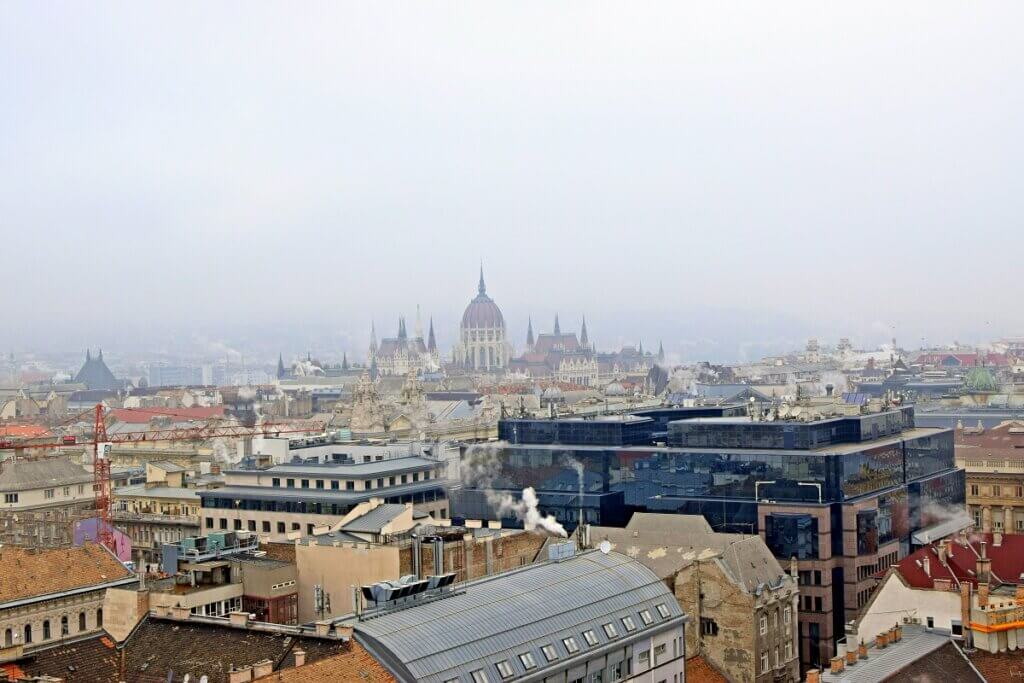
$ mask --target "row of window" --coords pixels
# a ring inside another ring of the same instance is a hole
[[[787,641],[784,646],[785,656],[785,660],[781,660],[780,655],[780,646],[774,647],[774,668],[778,668],[783,661],[790,661],[793,657],[793,645],[792,641]],[[769,656],[769,650],[765,649],[761,651],[760,660],[760,671],[764,673],[771,670]]]
[[[14,504],[19,502],[19,493],[4,493],[4,504]],[[44,489],[44,499],[55,499],[57,488],[51,488],[49,489]],[[69,497],[72,495],[72,486],[66,486],[61,488],[62,496]],[[85,485],[81,484],[77,486],[77,493],[80,495],[85,493]]]
[[[245,522],[245,529],[252,532],[259,532],[266,534],[273,533],[271,529],[276,529],[276,534],[284,534],[290,531],[301,531],[302,527],[298,522],[292,522],[289,530],[286,522],[277,521],[275,527],[270,520],[263,520],[259,522],[250,519]],[[217,527],[221,530],[228,530],[228,518],[221,517],[217,519]],[[231,521],[233,530],[238,531],[243,530],[243,521],[237,518]],[[215,529],[215,519],[211,517],[205,517],[205,529]],[[442,519],[447,518],[448,513],[445,508],[432,513]],[[306,535],[312,535],[316,525],[307,522],[306,529]]]
[[[1001,485],[994,485],[982,487],[977,484],[970,484],[970,495],[975,496],[983,495],[999,496],[1003,495]],[[1015,496],[1019,498],[1024,498],[1024,486],[1019,485],[1011,488],[1007,485],[1007,495],[1010,495],[1010,491],[1013,491]]]
[[[325,490],[341,490],[341,480],[303,479],[272,477],[272,487],[282,488],[282,480],[285,488],[295,488]],[[431,471],[414,472],[410,475],[404,474],[387,477],[387,485],[392,487],[401,484],[414,483],[431,479]],[[385,478],[363,480],[363,490],[385,488]],[[345,490],[354,492],[356,482],[352,480],[344,480]]]
[[[760,635],[766,635],[768,630],[768,624],[769,618],[767,614],[761,613],[759,621],[759,631]],[[792,618],[791,607],[787,606],[782,610],[783,618],[783,622],[785,626],[790,626]],[[771,612],[771,625],[773,630],[777,630],[779,626],[779,610],[776,609]]]
[[[602,630],[609,641],[619,637],[619,623],[626,634],[637,630],[638,625],[632,615],[626,615],[617,622],[608,622],[602,625]],[[508,680],[516,676],[516,671],[510,659],[504,659],[495,664],[499,680]],[[566,655],[571,657],[581,651],[581,645],[574,634],[560,639]],[[528,651],[518,654],[517,658],[524,671],[529,672],[537,667],[537,660],[533,652]],[[540,651],[547,663],[557,661],[560,657],[560,653],[553,642],[541,646]],[[597,646],[602,642],[594,629],[588,629],[581,634],[587,646]],[[474,683],[490,683],[490,678],[485,668],[470,672]],[[651,625],[655,619],[650,610],[644,608],[638,614],[644,626]],[[662,619],[668,618],[671,613],[665,603],[658,603],[655,608]],[[618,678],[608,678],[613,681],[618,680],[622,677],[621,662],[617,671]],[[460,683],[458,678],[448,680],[446,683]],[[663,652],[666,645],[659,645]]]
[[[323,502],[313,495],[314,501],[294,500],[279,500],[272,497],[262,498],[235,498],[229,490],[215,490],[203,496],[203,507],[206,508],[306,514],[323,514],[346,515],[355,504]],[[447,494],[443,486],[422,491],[383,497],[386,503],[393,504],[413,503],[417,504],[446,499]]]
[[[11,647],[19,635],[23,638],[23,645],[33,644],[35,636],[32,623],[29,624],[25,624],[20,634],[16,634],[13,629],[7,628],[4,633],[4,647]],[[42,621],[41,643],[53,639],[53,628],[50,619]],[[63,615],[60,620],[60,637],[71,636],[69,615]],[[77,617],[78,626],[77,633],[85,632],[88,628],[88,617],[86,611],[80,611]],[[97,629],[103,627],[103,610],[100,608],[96,610],[94,624]]]

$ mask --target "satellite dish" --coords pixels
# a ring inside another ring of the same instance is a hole
[[[611,543],[607,540],[603,540],[599,546],[600,551],[604,554],[608,554],[611,550]]]

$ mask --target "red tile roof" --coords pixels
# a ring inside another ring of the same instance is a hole
[[[224,405],[206,407],[172,408],[152,408],[140,409],[130,408],[114,409],[109,412],[120,422],[136,424],[147,424],[154,418],[169,417],[181,420],[204,420],[224,416]]]
[[[90,543],[78,547],[44,550],[36,550],[12,546],[6,546],[0,549],[0,564],[4,569],[0,574],[0,603],[46,595],[73,589],[100,585],[129,577],[133,574],[115,557],[102,546]]]
[[[0,425],[0,436],[28,438],[35,438],[47,434],[50,430],[43,426],[32,424],[9,424],[7,425]]]
[[[728,683],[728,679],[703,657],[699,655],[686,660],[686,665],[685,678],[688,683]]]
[[[997,582],[1017,584],[1024,569],[1024,534],[1002,534],[1000,546],[994,546],[994,534],[970,534],[967,546],[961,544],[959,538],[954,539],[950,545],[949,558],[945,566],[939,561],[937,544],[930,544],[907,556],[897,564],[896,568],[909,585],[915,588],[933,588],[935,579],[948,579],[956,585],[963,582],[978,583],[975,573],[982,542],[986,542],[986,556],[991,559],[991,570]],[[924,558],[928,558],[929,574],[924,571]]]

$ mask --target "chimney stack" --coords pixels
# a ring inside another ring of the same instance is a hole
[[[296,668],[303,666],[305,662],[305,658],[306,654],[304,650],[296,649],[293,653]]]
[[[820,669],[811,669],[807,671],[806,678],[806,683],[820,683]]]
[[[930,558],[926,555],[923,559],[922,563],[924,572],[929,578],[931,577],[930,570]]]
[[[980,555],[977,559],[976,564],[976,576],[979,583],[986,583],[990,580],[991,566],[991,559],[987,557],[987,543],[983,540],[980,544]]]
[[[948,558],[948,551],[947,542],[948,541],[944,540],[939,543],[937,547],[938,557],[939,561],[942,566],[947,566]]]
[[[830,671],[832,675],[839,675],[844,671],[845,667],[844,658],[839,656],[836,656],[830,659]]]

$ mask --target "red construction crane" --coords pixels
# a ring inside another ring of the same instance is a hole
[[[107,444],[153,442],[199,441],[216,438],[242,438],[254,436],[273,437],[283,434],[323,431],[323,423],[310,422],[302,424],[265,422],[251,427],[236,425],[217,426],[208,424],[190,427],[108,434],[104,418],[104,406],[97,403],[94,410],[94,427],[91,442],[94,483],[95,507],[99,517],[97,532],[97,540],[108,548],[114,550],[111,518],[111,495],[110,462],[102,448]],[[58,441],[50,443],[20,443],[0,442],[0,451],[11,451],[18,452],[32,449],[81,447],[82,443],[72,436],[64,436]],[[157,410],[152,410],[155,415],[167,414]]]

